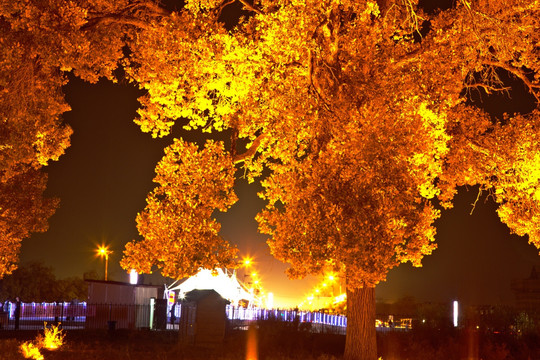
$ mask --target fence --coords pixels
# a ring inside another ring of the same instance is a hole
[[[18,322],[15,316],[15,304],[9,304],[3,306],[7,311],[0,312],[0,330],[13,330],[17,327],[21,330],[38,330],[43,328],[45,322],[52,324],[61,323],[62,328],[67,329],[119,329],[123,328],[132,329],[146,328],[150,327],[150,305],[142,305],[93,304],[81,303],[77,304],[67,303],[22,303]]]
[[[334,315],[318,312],[312,312],[292,310],[249,308],[227,306],[226,309],[228,319],[233,320],[237,327],[242,327],[247,325],[251,322],[258,320],[273,320],[291,322],[296,321],[300,324],[308,324],[312,332],[323,332],[344,333],[347,325],[347,320],[346,316],[340,315]]]
[[[44,322],[51,323],[60,323],[63,329],[136,329],[147,328],[172,329],[177,328],[183,306],[175,306],[173,311],[176,321],[171,323],[170,308],[161,309],[153,308],[149,305],[116,304],[61,303],[22,303],[20,316],[17,327],[22,330],[38,330],[43,328]],[[254,308],[235,307],[228,305],[226,309],[227,318],[241,327],[258,320],[273,320],[304,323],[311,325],[312,331],[323,331],[324,327],[334,327],[343,331],[347,324],[346,316],[311,312],[288,310],[273,310]],[[4,312],[0,312],[0,330],[14,330],[16,325],[15,312],[15,304],[7,303],[3,306]],[[157,326],[161,323],[166,326]]]

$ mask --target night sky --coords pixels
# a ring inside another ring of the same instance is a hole
[[[23,240],[20,262],[39,261],[54,268],[58,277],[82,276],[84,272],[95,270],[102,275],[104,271],[104,263],[94,255],[97,244],[109,244],[114,253],[109,258],[109,279],[127,282],[127,274],[118,266],[125,243],[138,237],[135,221],[136,214],[144,208],[146,195],[153,187],[154,167],[162,156],[164,147],[172,142],[173,136],[157,139],[143,133],[133,121],[138,103],[136,99],[140,93],[133,86],[126,84],[114,84],[104,81],[92,86],[76,79],[66,85],[65,92],[73,111],[65,114],[65,119],[74,129],[71,145],[59,161],[51,163],[45,170],[49,175],[48,195],[59,197],[62,204],[51,219],[49,231]],[[449,302],[455,299],[474,304],[512,304],[514,299],[510,286],[511,279],[528,277],[533,265],[540,267],[538,251],[526,238],[510,235],[508,228],[497,219],[494,202],[482,196],[473,214],[469,215],[477,195],[477,188],[461,189],[455,201],[455,208],[444,212],[438,222],[437,251],[424,259],[422,268],[412,268],[408,263],[390,271],[387,281],[377,286],[376,295],[378,299],[391,302],[405,296],[412,296],[421,301]],[[226,239],[238,245],[242,255],[253,255],[265,289],[274,293],[277,303],[294,306],[315,286],[316,279],[288,281],[284,273],[286,265],[272,258],[265,242],[266,237],[258,234],[254,216],[264,203],[256,197],[257,188],[240,179],[236,191],[240,199],[228,213],[218,215],[223,224],[221,234]],[[503,112],[525,111],[530,105],[525,92],[511,94],[513,101],[492,99],[484,104],[492,113],[499,115]],[[154,276],[145,278],[145,282],[163,283],[163,279]],[[179,125],[173,131],[174,136],[182,135],[189,139],[194,135],[179,132]]]

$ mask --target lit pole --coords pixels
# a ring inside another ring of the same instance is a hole
[[[98,250],[97,250],[99,257],[100,255],[103,259],[103,255],[105,258],[105,281],[109,280],[108,279],[108,258],[110,253],[111,255],[112,251],[113,250],[109,250],[108,247],[104,246],[99,246]]]

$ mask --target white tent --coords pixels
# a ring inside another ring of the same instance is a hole
[[[230,301],[234,305],[238,305],[240,300],[248,300],[251,307],[255,299],[253,294],[245,290],[245,289],[239,282],[235,274],[236,273],[229,275],[221,269],[217,269],[213,275],[211,270],[201,269],[197,274],[185,280],[179,284],[173,284],[167,288],[167,291],[178,291],[179,298],[184,298],[186,293],[192,290],[197,289],[201,290],[208,289],[212,289],[219,293],[224,298]]]

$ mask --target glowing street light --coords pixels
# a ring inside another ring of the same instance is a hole
[[[253,263],[253,262],[252,258],[248,257],[244,257],[242,260],[242,263],[243,267],[247,268],[251,266]]]
[[[103,258],[104,255],[105,259],[105,281],[109,280],[108,279],[108,261],[109,253],[110,255],[113,251],[108,249],[108,247],[102,245],[98,247],[97,252],[99,256]]]

